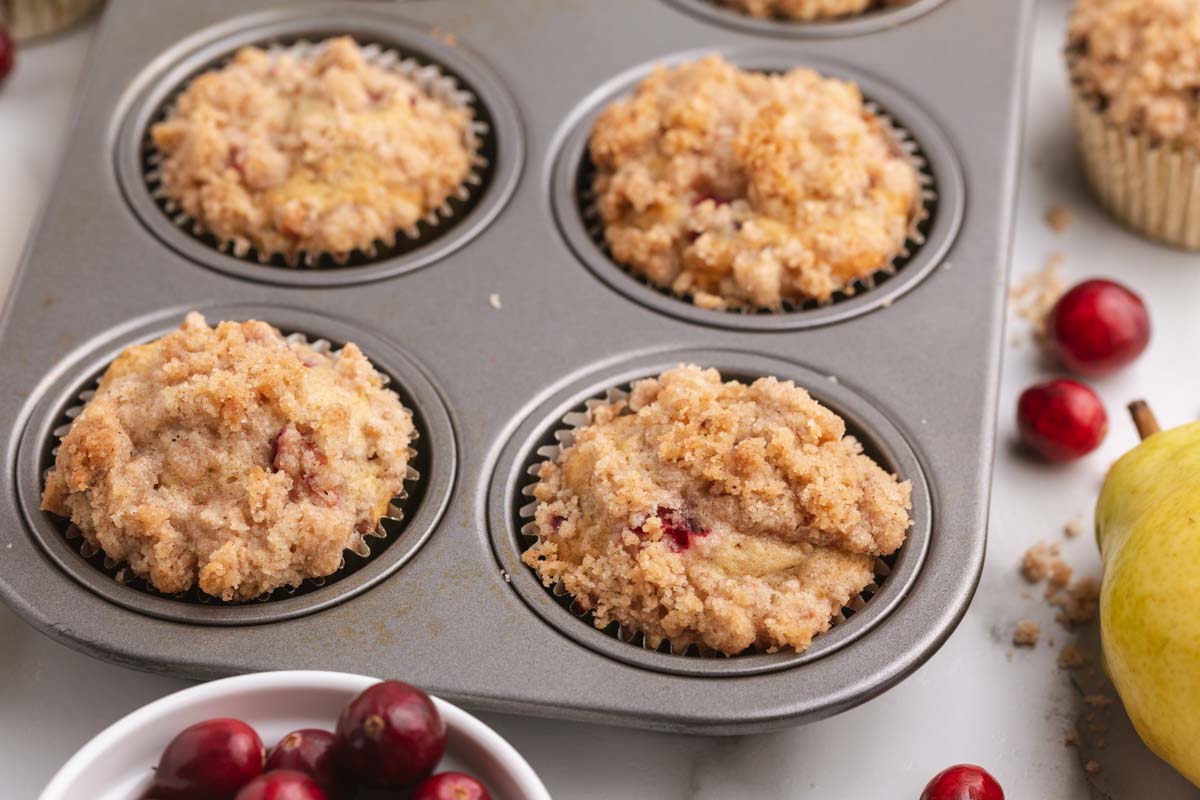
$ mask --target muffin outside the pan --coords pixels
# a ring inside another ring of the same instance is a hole
[[[720,4],[758,18],[762,18],[801,21],[813,21],[843,18],[892,7],[909,4],[913,0],[717,0]]]
[[[903,251],[921,207],[921,183],[916,167],[886,122],[868,108],[854,83],[826,78],[803,67],[781,74],[743,71],[715,55],[673,68],[660,67],[628,96],[604,109],[592,131],[588,150],[596,169],[594,188],[607,244],[615,260],[652,283],[711,309],[778,309],[811,301],[828,302],[834,294],[891,267],[893,259]]]
[[[325,354],[259,321],[223,322],[211,329],[200,314],[191,313],[179,329],[158,340],[126,349],[106,370],[97,389],[61,441],[52,470],[46,476],[42,508],[70,520],[89,542],[164,593],[183,592],[193,587],[222,600],[245,600],[338,571],[345,549],[360,550],[407,476],[414,429],[411,415],[354,343]]]
[[[162,194],[204,231],[241,256],[254,249],[264,259],[278,254],[289,266],[325,254],[343,262],[353,251],[372,252],[378,240],[391,247],[398,235],[417,236],[417,224],[441,213],[450,198],[461,195],[473,169],[476,145],[470,110],[434,94],[395,67],[374,62],[350,37],[332,39],[302,56],[250,47],[240,50],[228,65],[200,75],[181,93],[167,117],[151,128],[151,140],[161,157],[158,168]]]
[[[540,466],[533,494],[537,503],[532,531],[538,539],[522,556],[549,588],[559,583],[601,628],[615,621],[628,631],[641,632],[652,649],[667,641],[676,653],[693,644],[734,656],[753,646],[761,651],[804,650],[873,579],[875,559],[898,551],[910,526],[910,486],[880,468],[845,431],[844,421],[792,383],[764,377],[750,385],[723,381],[716,370],[684,365],[635,384],[629,397],[595,405],[567,448]]]
[[[1200,64],[1194,56],[1200,46],[1200,3],[1195,0],[1078,0],[1070,17],[1066,57],[1072,86],[1075,123],[1079,146],[1089,181],[1104,206],[1123,223],[1146,236],[1189,249],[1200,249],[1200,80]]]

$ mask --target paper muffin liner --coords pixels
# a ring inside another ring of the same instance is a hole
[[[6,28],[16,40],[26,40],[60,31],[78,22],[102,4],[103,0],[8,0],[0,3],[0,25]]]
[[[1087,94],[1073,81],[1073,115],[1078,147],[1089,183],[1094,193],[1111,215],[1131,229],[1149,238],[1190,250],[1200,250],[1200,152],[1193,148],[1157,141],[1147,133],[1131,131],[1110,121],[1104,113],[1100,99]]]
[[[173,114],[177,97],[190,86],[196,76],[181,84],[154,116],[143,136],[143,175],[151,197],[175,226],[223,252],[252,263],[268,265],[279,264],[294,268],[320,268],[330,263],[336,266],[370,263],[392,257],[434,240],[460,220],[473,205],[484,187],[491,163],[485,153],[484,143],[494,135],[491,126],[480,117],[481,101],[436,64],[422,62],[375,43],[359,45],[365,59],[372,65],[396,72],[414,83],[426,94],[446,104],[469,111],[467,146],[470,152],[470,169],[457,189],[438,206],[409,228],[396,230],[389,240],[376,240],[369,246],[341,254],[302,251],[295,254],[259,252],[247,241],[217,239],[201,222],[187,213],[165,192],[160,167],[166,157],[151,142],[150,128]],[[273,58],[288,54],[301,61],[317,58],[329,44],[329,38],[316,42],[300,40],[288,45],[270,44],[263,48]],[[236,53],[230,53],[224,60],[205,69],[203,74],[226,66]]]
[[[198,585],[179,593],[160,592],[146,579],[133,573],[126,563],[109,558],[99,547],[91,543],[72,520],[49,514],[54,519],[61,522],[55,526],[84,559],[118,583],[154,596],[207,605],[233,606],[284,599],[309,592],[334,582],[347,573],[347,551],[364,564],[378,553],[371,548],[370,539],[384,540],[397,534],[404,521],[404,508],[409,497],[408,489],[402,484],[400,493],[392,497],[385,515],[378,519],[374,528],[366,533],[355,532],[355,537],[343,552],[338,569],[328,575],[308,578],[298,585],[281,587],[250,601],[223,601],[200,590]],[[88,389],[77,395],[78,403],[67,408],[63,414],[64,421],[51,432],[56,442],[50,452],[52,462],[56,457],[63,438],[67,435],[73,423],[96,393],[96,389]],[[330,342],[324,339],[310,340],[302,333],[292,333],[283,337],[289,342],[305,344],[316,352],[336,359],[341,350],[334,350]],[[422,477],[412,464],[418,453],[411,445],[421,434],[415,427],[407,451],[408,465],[403,484],[413,484]],[[391,381],[390,376],[381,371],[386,387]],[[43,487],[46,474],[55,467],[53,463],[43,473]],[[103,373],[94,382],[97,386]]]
[[[651,651],[696,658],[729,658],[760,654],[755,645],[736,655],[725,654],[700,643],[676,643],[666,638],[657,646],[653,646],[639,628],[615,621],[602,628],[596,625],[594,614],[582,606],[559,581],[547,588],[560,604],[577,617],[619,641]],[[539,483],[538,470],[543,462],[556,460],[562,452],[573,445],[578,430],[591,424],[594,410],[599,407],[627,400],[631,386],[609,388],[602,397],[594,397],[585,401],[582,409],[577,408],[564,415],[561,420],[562,426],[552,432],[555,443],[538,447],[526,472],[532,479],[521,488],[521,497],[532,498],[535,486]],[[874,565],[874,579],[850,600],[849,604],[832,617],[829,629],[813,638],[814,643],[865,607],[891,573],[900,550],[886,557],[876,557]],[[523,541],[522,553],[540,540],[534,519],[539,502],[532,500],[518,508],[518,515],[522,522],[519,531]],[[541,575],[527,566],[541,582]],[[623,413],[630,413],[627,407]]]
[[[826,300],[811,299],[802,303],[784,301],[779,309],[740,306],[721,309],[718,313],[751,314],[768,314],[791,313],[828,307],[875,288],[900,271],[926,241],[928,224],[932,219],[938,199],[935,177],[919,144],[907,130],[872,101],[864,100],[864,108],[873,115],[890,141],[916,170],[919,185],[916,204],[910,213],[906,238],[900,249],[876,270],[845,285]],[[605,237],[605,224],[599,211],[593,184],[596,168],[585,145],[582,166],[576,187],[577,201],[584,226],[593,241],[616,267],[645,285],[668,296],[691,303],[691,294],[674,292],[671,288],[656,284],[612,256]]]

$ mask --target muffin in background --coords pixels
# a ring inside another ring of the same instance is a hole
[[[725,6],[740,11],[754,17],[796,21],[821,21],[854,16],[876,10],[909,4],[914,0],[716,0]]]
[[[5,27],[16,40],[26,40],[58,32],[74,24],[102,5],[103,0],[7,0],[0,3],[0,27]]]
[[[917,169],[886,121],[869,109],[856,85],[800,67],[778,75],[740,69],[716,54],[698,61],[658,69],[624,97],[605,107],[592,128],[588,151],[596,170],[593,187],[606,243],[614,260],[649,282],[708,309],[778,310],[811,302],[826,303],[839,291],[851,292],[855,283],[887,270],[904,249],[921,207],[921,184]]]
[[[353,251],[371,252],[378,240],[392,246],[397,236],[417,236],[417,223],[439,213],[450,198],[462,192],[473,165],[475,146],[470,109],[436,96],[397,68],[375,64],[353,39],[340,36],[305,54],[272,53],[253,47],[241,49],[229,64],[197,76],[180,95],[166,118],[151,128],[151,141],[160,154],[161,192],[206,232],[241,256],[253,248],[263,260],[279,254],[288,265],[297,265],[302,254],[312,259],[327,254],[342,261]]]
[[[1192,250],[1200,249],[1200,98],[1195,87],[1200,86],[1200,2],[1196,0],[1077,0],[1069,20],[1066,58],[1073,94],[1073,111],[1078,143],[1088,180],[1101,202],[1118,220],[1147,237]]]

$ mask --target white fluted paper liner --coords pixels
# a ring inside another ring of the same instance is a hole
[[[0,26],[4,26],[16,40],[23,41],[57,32],[75,24],[101,5],[104,0],[6,0],[0,3]]]

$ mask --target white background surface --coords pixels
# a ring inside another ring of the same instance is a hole
[[[1037,594],[1027,600],[1015,567],[1023,550],[1041,538],[1063,541],[1066,556],[1080,571],[1098,573],[1099,564],[1089,530],[1091,506],[1107,465],[1137,440],[1122,405],[1137,396],[1149,397],[1163,424],[1174,425],[1200,416],[1196,358],[1200,343],[1196,298],[1200,297],[1200,258],[1147,244],[1113,225],[1088,197],[1074,153],[1060,57],[1066,0],[1041,0],[1034,52],[1013,268],[1015,275],[1037,271],[1055,249],[1065,254],[1068,280],[1105,275],[1124,281],[1146,297],[1156,329],[1151,349],[1132,369],[1096,385],[1108,405],[1112,429],[1102,451],[1073,466],[1050,468],[1033,463],[1011,447],[1015,398],[1026,385],[1053,375],[1029,344],[1006,347],[988,561],[978,594],[966,619],[942,650],[914,676],[884,696],[832,720],[775,734],[722,739],[661,735],[577,724],[485,715],[532,763],[558,800],[608,800],[612,798],[892,798],[916,800],[925,781],[944,766],[965,760],[984,764],[1000,778],[1010,800],[1101,798],[1176,800],[1200,796],[1138,743],[1118,705],[1094,717],[1111,731],[1089,734],[1082,694],[1055,665],[1057,649],[1073,637],[1095,652],[1095,630],[1070,635],[1059,629]],[[102,728],[146,702],[187,684],[100,663],[46,639],[0,605],[0,798],[32,798],[70,754]],[[0,91],[0,295],[7,291],[29,229],[51,182],[70,120],[72,95],[92,34],[89,26],[20,52],[18,70]],[[1016,653],[1008,643],[1014,623],[1024,616],[1043,623],[1043,645]],[[1042,221],[1046,208],[1058,202],[1070,207],[1075,221],[1065,234],[1053,234]],[[1077,722],[1093,744],[1086,755],[1062,745],[1064,731]],[[1086,534],[1067,543],[1061,526],[1078,516]],[[1081,763],[1093,755],[1103,768],[1089,781]],[[1025,332],[1026,323],[1013,319],[1010,332]]]

